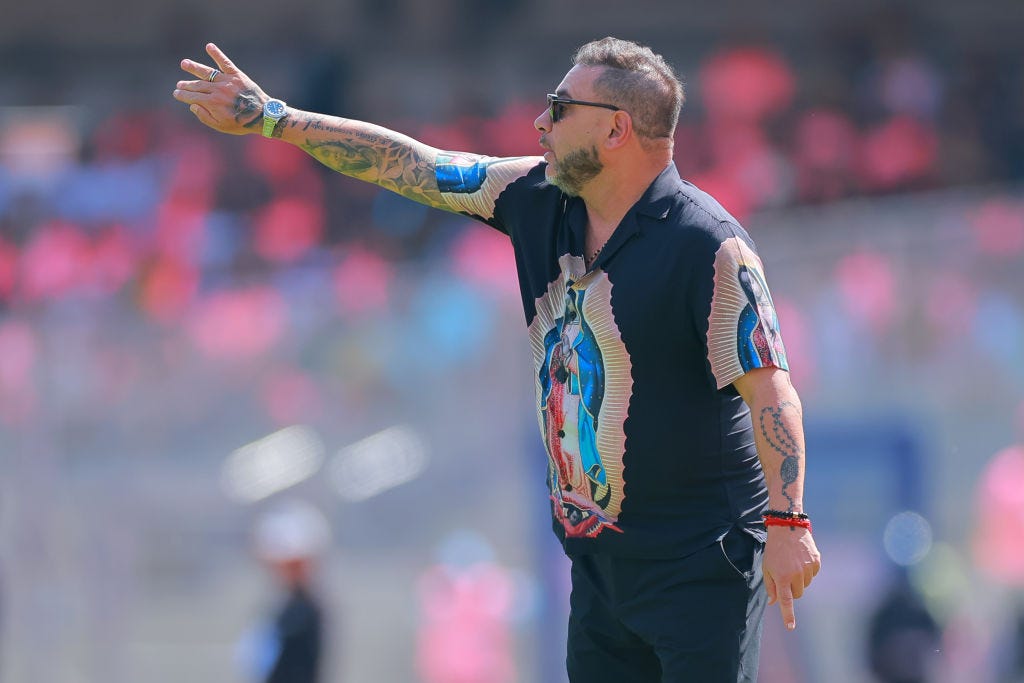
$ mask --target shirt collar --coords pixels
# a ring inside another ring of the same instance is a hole
[[[669,215],[674,197],[678,193],[680,179],[674,163],[670,162],[649,186],[645,192],[626,214],[602,250],[592,268],[599,267],[612,257],[622,246],[642,230],[636,216],[641,215],[659,220],[663,220]],[[577,245],[576,249],[582,254],[586,221],[586,211],[584,202],[578,197],[569,199],[566,208],[566,216],[573,243]]]
[[[667,217],[670,211],[673,199],[678,192],[680,178],[674,162],[670,162],[651,184],[633,208],[638,214],[661,220]]]

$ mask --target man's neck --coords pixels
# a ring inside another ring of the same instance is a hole
[[[586,206],[588,219],[588,245],[601,245],[608,239],[630,209],[643,195],[651,184],[671,161],[671,155],[663,159],[657,158],[639,167],[613,169],[606,167],[597,178],[594,178],[580,194]]]

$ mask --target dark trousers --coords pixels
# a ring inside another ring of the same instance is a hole
[[[761,570],[762,544],[740,530],[733,530],[717,543],[684,558],[665,560],[619,558],[600,555],[573,556],[567,665],[570,683],[753,683],[757,677],[762,618],[767,601]]]

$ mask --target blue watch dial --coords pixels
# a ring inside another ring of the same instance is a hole
[[[273,118],[280,118],[284,116],[286,112],[286,105],[282,100],[271,99],[266,102],[264,106],[264,115]]]

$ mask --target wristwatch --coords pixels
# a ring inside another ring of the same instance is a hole
[[[262,135],[268,138],[272,137],[273,132],[278,122],[287,115],[286,104],[284,101],[271,98],[263,105],[263,122]]]

